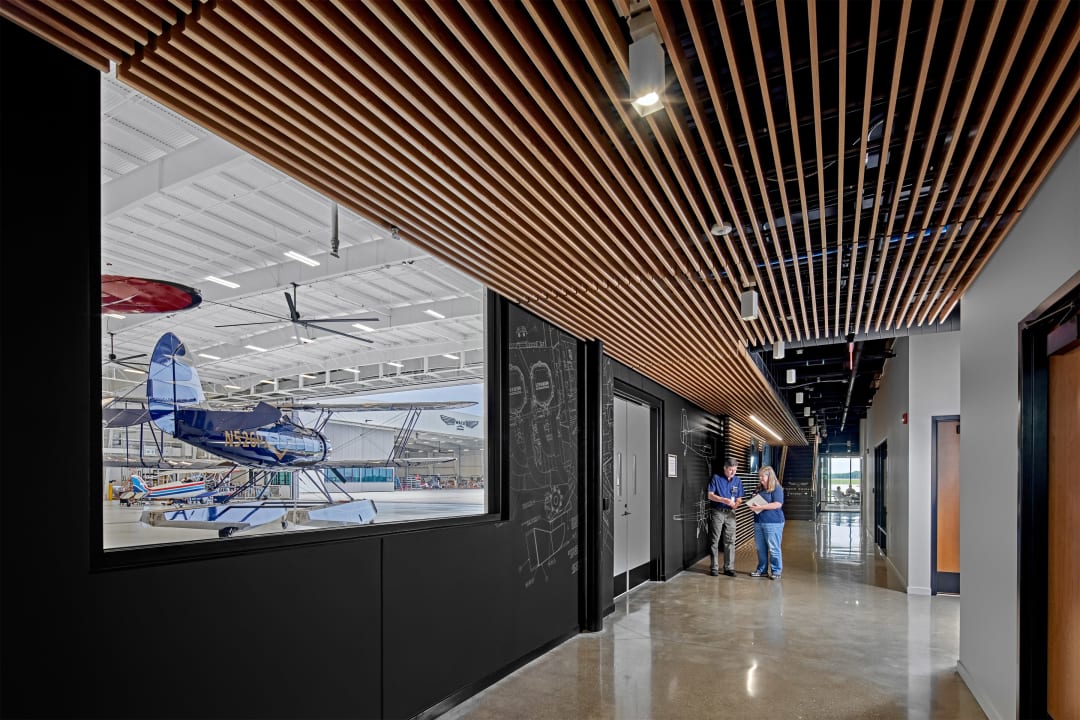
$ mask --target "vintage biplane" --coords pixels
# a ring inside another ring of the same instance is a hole
[[[230,491],[215,493],[216,507],[145,513],[143,521],[151,525],[173,525],[217,528],[223,538],[243,529],[278,520],[286,527],[291,512],[294,522],[318,526],[372,522],[376,511],[373,501],[354,499],[340,484],[346,482],[338,468],[405,465],[413,462],[399,454],[420,412],[427,409],[451,409],[474,405],[476,401],[409,402],[295,403],[270,404],[262,400],[250,409],[215,409],[208,407],[197,370],[185,346],[174,333],[166,333],[159,339],[151,355],[147,377],[145,407],[129,408],[106,405],[102,410],[105,427],[139,427],[138,456],[108,456],[102,460],[105,466],[142,467],[173,467],[178,462],[165,453],[163,433],[203,451],[221,460],[183,461],[185,467],[232,468],[221,485]],[[322,431],[333,413],[378,410],[405,411],[408,419],[389,457],[375,459],[333,458],[331,445]],[[323,496],[319,506],[300,507],[295,497],[288,503],[275,503],[267,497],[274,477],[282,471],[291,471],[297,479],[302,478]],[[336,502],[327,483],[346,498],[349,509]],[[424,457],[414,461],[430,464],[454,459]],[[314,415],[314,421],[305,426],[300,414]]]

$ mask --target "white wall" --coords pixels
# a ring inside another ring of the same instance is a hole
[[[908,593],[930,595],[931,542],[932,444],[933,416],[960,415],[960,339],[958,331],[944,333],[911,335],[908,339],[909,365],[908,485],[909,489],[908,558]]]
[[[909,411],[909,338],[901,337],[896,340],[893,347],[896,357],[887,360],[883,369],[882,382],[873,399],[873,404],[868,413],[867,446],[871,452],[866,457],[866,465],[870,467],[871,481],[876,492],[879,480],[874,474],[874,447],[887,440],[886,519],[886,556],[900,577],[904,585],[908,585],[909,543],[908,525],[910,521],[908,479],[909,426],[901,424],[902,414]],[[874,502],[868,500],[864,505],[864,517],[872,520],[866,524],[872,536],[876,522]],[[875,492],[868,492],[866,496],[873,496]]]
[[[1018,323],[1080,269],[1080,143],[1075,139],[961,302],[962,321],[961,338],[961,573],[960,654],[958,669],[987,715],[992,719],[1016,717],[1018,663],[1017,624],[1017,526],[1019,397]]]

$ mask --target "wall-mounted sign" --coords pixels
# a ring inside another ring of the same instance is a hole
[[[677,469],[677,455],[673,454],[667,454],[667,477],[674,478],[678,476]]]

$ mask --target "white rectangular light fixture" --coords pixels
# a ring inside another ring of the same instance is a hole
[[[443,357],[453,360],[460,360],[459,356],[452,354],[446,353],[448,354],[443,354]]]
[[[423,311],[429,315],[438,319],[444,319],[446,316],[432,309],[427,309]]]
[[[227,384],[223,386],[228,389],[239,390],[244,389],[240,386],[238,386],[230,384]]]
[[[258,346],[252,345],[245,345],[244,347],[251,350],[261,352],[265,352],[268,350],[266,349]]]
[[[206,276],[205,280],[221,285],[226,287],[235,289],[240,287],[240,285],[234,282],[222,279],[212,275],[210,276]]]
[[[752,414],[748,416],[750,419],[779,441],[783,441],[781,437],[767,425],[754,415]]]
[[[311,374],[303,373],[302,372],[301,377],[309,379],[317,379],[317,376]]]
[[[275,384],[275,381],[270,379],[264,379],[258,382],[258,384]]]
[[[221,357],[207,353],[198,353],[199,357],[200,357],[212,360],[220,360]]]
[[[804,406],[804,417],[810,417],[811,413],[811,408],[808,406]]]
[[[360,373],[359,369],[350,367],[345,367],[347,368],[342,368],[343,371],[355,373]]]
[[[746,321],[756,320],[758,317],[758,295],[756,291],[752,290],[746,290],[741,294],[740,301],[741,318]]]
[[[300,340],[303,343],[314,343],[316,339],[315,338],[301,337]]]
[[[785,355],[785,343],[781,340],[777,340],[773,346],[773,350],[772,355],[774,359],[783,359]]]
[[[801,390],[795,393],[795,400],[796,404],[802,404],[804,401],[804,394]]]
[[[629,68],[630,94],[633,106],[640,116],[646,116],[661,109],[663,105],[661,96],[665,88],[665,60],[664,51],[657,32],[650,30],[629,45]]]
[[[363,331],[369,332],[373,332],[376,330],[373,328],[368,326],[361,323],[354,323],[352,326]]]
[[[786,380],[787,384],[794,384],[796,380],[796,372],[794,368],[791,368],[786,371]]]
[[[288,251],[283,254],[292,259],[313,267],[320,265],[320,262],[294,251]]]
[[[403,368],[405,364],[397,362],[388,361],[384,364],[397,368]]]

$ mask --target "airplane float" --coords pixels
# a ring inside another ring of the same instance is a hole
[[[157,449],[157,458],[144,456],[141,442],[139,458],[103,458],[104,466],[164,467],[170,464],[156,430],[220,458],[223,462],[200,462],[202,466],[245,468],[251,470],[250,479],[224,497],[225,506],[143,514],[146,524],[217,528],[221,537],[227,537],[239,530],[277,520],[287,527],[287,506],[268,514],[269,502],[264,500],[272,474],[286,469],[301,474],[323,494],[327,504],[316,508],[306,508],[302,513],[304,524],[322,526],[372,522],[377,511],[371,500],[356,500],[336,482],[330,481],[356,507],[348,508],[336,504],[319,471],[328,470],[344,482],[338,468],[408,463],[395,455],[403,444],[400,440],[387,460],[333,459],[331,446],[322,430],[334,412],[385,410],[409,411],[412,424],[422,410],[461,408],[476,404],[472,401],[422,402],[362,402],[339,404],[287,403],[272,405],[263,401],[248,410],[219,410],[207,408],[198,372],[183,342],[172,332],[161,335],[151,355],[146,386],[146,408],[102,408],[105,427],[148,426]],[[256,487],[258,505],[232,504],[232,500]],[[310,428],[289,412],[309,411],[318,413],[314,425]],[[416,458],[416,462],[438,462],[452,458]],[[296,511],[297,500],[290,501]]]

